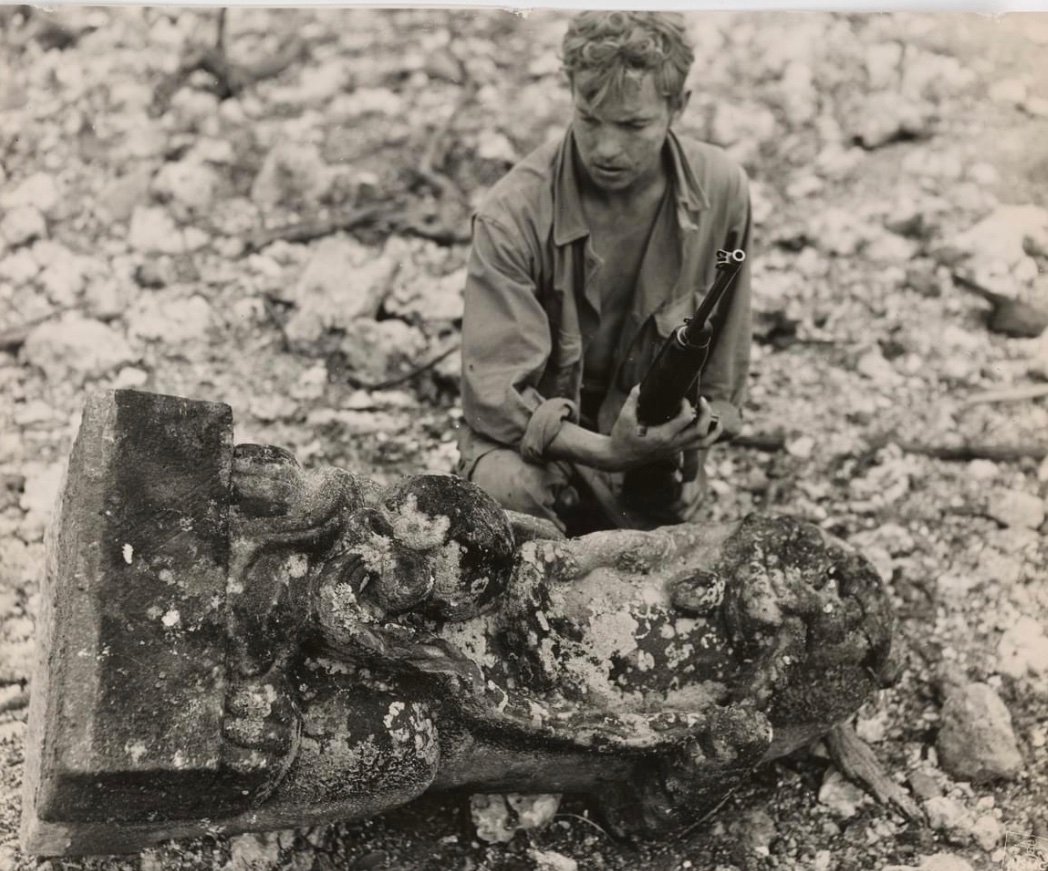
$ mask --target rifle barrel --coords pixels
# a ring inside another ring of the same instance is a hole
[[[713,286],[700,303],[695,315],[687,322],[681,336],[681,341],[693,343],[697,341],[704,325],[708,322],[720,300],[733,283],[746,258],[746,253],[742,249],[722,250],[718,251],[717,275]]]

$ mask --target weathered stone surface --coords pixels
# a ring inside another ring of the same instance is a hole
[[[936,742],[936,748],[943,768],[957,779],[975,782],[1014,778],[1022,768],[1023,762],[1012,727],[1010,713],[993,688],[982,682],[949,687],[942,713],[942,724]]]
[[[1017,105],[1022,104],[1027,96],[1027,87],[1023,81],[1016,79],[1003,79],[990,86],[988,94],[992,101]]]
[[[1009,527],[1024,527],[1037,530],[1043,523],[1045,518],[1045,506],[1043,500],[1032,494],[1017,490],[1006,490],[993,493],[989,499],[987,509],[990,516]]]
[[[466,269],[462,268],[435,281],[424,273],[412,277],[411,282],[402,282],[399,277],[385,306],[388,311],[415,322],[461,321],[463,313],[463,292],[466,281]]]
[[[950,853],[941,852],[928,856],[922,857],[920,863],[916,868],[920,871],[972,871],[972,866],[964,858]],[[911,869],[915,866],[904,866],[892,865],[884,867],[883,871],[902,871],[902,869]]]
[[[975,840],[984,851],[989,852],[995,848],[1004,833],[999,821],[991,814],[987,814],[978,818],[972,828],[972,835]]]
[[[4,280],[15,286],[27,284],[35,278],[40,271],[40,266],[27,248],[18,249],[5,254],[0,244],[0,280]],[[0,236],[0,243],[2,243],[2,236]]]
[[[347,64],[341,58],[308,66],[301,71],[298,84],[274,89],[268,96],[276,104],[283,103],[298,107],[317,104],[328,103],[341,94],[350,85]]]
[[[319,243],[312,257],[295,286],[292,298],[295,308],[286,326],[287,337],[295,349],[306,350],[330,331],[344,330],[358,318],[375,318],[396,266],[394,261],[348,238],[332,237]]]
[[[1013,272],[1030,259],[1026,250],[1027,245],[1032,244],[1044,250],[1048,245],[1048,210],[1033,205],[1009,205],[1000,207],[971,227],[950,239],[951,246],[970,254],[971,261],[991,265],[999,265],[1006,271]]]
[[[219,322],[212,306],[204,296],[181,289],[172,288],[153,293],[140,294],[125,315],[129,336],[149,341],[162,341],[174,345],[207,342],[210,332]]]
[[[252,187],[251,198],[261,207],[270,209],[282,206],[291,206],[313,202],[318,199],[325,189],[328,181],[328,171],[319,150],[314,146],[296,145],[289,143],[282,143],[274,147],[267,155]]]
[[[32,255],[37,261],[42,271],[39,276],[38,281],[52,303],[59,307],[66,308],[72,307],[85,286],[88,275],[94,265],[88,258],[81,257],[63,246],[49,241],[40,241],[33,246]]]
[[[901,98],[897,92],[881,92],[870,95],[852,107],[846,130],[853,139],[867,149],[875,149],[895,141],[926,136],[929,128],[928,107],[918,102]]]
[[[207,234],[195,227],[179,226],[171,215],[163,208],[139,206],[134,209],[131,217],[128,240],[132,248],[145,252],[176,254],[194,251],[204,246],[209,240]]]
[[[758,153],[761,143],[770,139],[775,135],[778,125],[775,115],[765,106],[752,102],[720,103],[714,111],[710,132],[710,139],[716,143],[728,147],[735,157],[744,163],[754,158]]]
[[[1001,674],[1017,679],[1048,674],[1048,637],[1045,633],[1045,627],[1034,618],[1024,615],[1004,633],[998,645],[997,654],[998,659],[997,668]]]
[[[912,791],[918,799],[925,800],[941,796],[943,792],[942,788],[939,783],[933,775],[927,771],[919,770],[909,774],[908,780]]]
[[[273,829],[370,816],[431,790],[464,788],[476,793],[591,793],[615,832],[654,834],[687,825],[750,775],[755,766],[804,745],[853,713],[890,674],[891,613],[880,579],[868,561],[813,526],[784,517],[753,517],[727,524],[599,533],[571,540],[506,513],[476,487],[451,476],[417,476],[385,488],[337,468],[305,471],[281,448],[229,444],[227,408],[120,391],[88,405],[57,527],[43,629],[44,670],[34,686],[34,755],[27,780],[26,847],[36,853],[120,852],[183,835]]]
[[[974,820],[970,812],[962,805],[954,799],[940,795],[923,803],[930,827],[934,830],[942,833],[948,841],[964,846],[971,841]]]
[[[829,769],[819,791],[818,798],[819,802],[829,808],[834,815],[844,819],[852,818],[858,811],[859,807],[866,799],[866,795],[861,788],[849,781],[836,769]]]
[[[165,164],[152,180],[152,190],[160,198],[174,203],[186,217],[202,213],[212,202],[219,184],[219,179],[215,170],[194,160],[184,160]]]
[[[87,285],[83,297],[83,304],[86,314],[93,319],[104,321],[115,319],[125,312],[132,302],[136,290],[130,280],[113,275],[102,275]]]
[[[132,164],[124,174],[109,182],[98,197],[99,208],[114,221],[125,222],[129,221],[137,207],[145,204],[152,177],[152,167],[148,165]]]
[[[347,367],[366,381],[378,382],[390,377],[399,362],[411,365],[424,354],[427,346],[426,336],[418,329],[401,320],[389,319],[378,321],[368,318],[358,318],[345,326],[339,347],[344,355]]]
[[[112,328],[98,321],[71,312],[57,320],[43,323],[30,332],[21,350],[21,358],[25,363],[40,368],[52,383],[68,380],[78,383],[105,375],[122,365],[133,362],[137,359],[122,335]]]
[[[470,808],[472,820],[476,828],[478,838],[489,843],[505,843],[513,839],[518,831],[542,828],[551,822],[559,806],[561,796],[554,794],[522,795],[511,793],[487,795],[480,794],[472,796]]]
[[[53,177],[43,172],[38,172],[26,178],[16,185],[0,194],[0,207],[5,211],[26,207],[31,207],[46,215],[51,214],[60,201],[60,194],[58,186]]]
[[[33,206],[19,206],[8,211],[0,221],[0,236],[12,247],[28,243],[35,239],[47,237],[47,224],[41,212]]]
[[[554,851],[530,849],[527,854],[534,861],[536,871],[577,871],[578,865],[577,860]]]
[[[113,818],[130,822],[198,816],[201,806],[226,807],[244,786],[219,770],[225,688],[223,609],[229,546],[227,485],[232,455],[232,420],[228,407],[127,391],[90,397],[70,463],[49,546],[42,610],[38,626],[42,661],[34,679],[30,731],[34,738],[26,761],[25,837],[34,850],[65,852],[70,827],[91,831]]]

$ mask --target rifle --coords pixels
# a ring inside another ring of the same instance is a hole
[[[671,420],[679,414],[681,400],[688,397],[706,365],[714,337],[713,315],[720,301],[732,286],[746,258],[745,250],[734,247],[735,239],[733,234],[728,240],[726,248],[717,250],[716,277],[713,286],[700,303],[693,317],[687,319],[667,338],[641,382],[638,399],[637,418],[643,427],[657,426]],[[573,469],[589,489],[609,521],[619,528],[647,528],[645,523],[626,507],[620,505],[597,470],[573,463]],[[643,477],[647,474],[643,468],[632,472]],[[718,418],[714,415],[711,421],[711,427],[716,425]]]
[[[667,338],[641,382],[637,410],[638,422],[643,426],[657,426],[672,420],[680,411],[681,400],[687,397],[700,377],[708,359],[714,335],[712,316],[721,299],[733,284],[747,256],[742,249],[731,247],[717,250],[716,277],[713,286],[703,299],[692,318],[688,318]]]

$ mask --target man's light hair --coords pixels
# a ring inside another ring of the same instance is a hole
[[[572,84],[589,104],[598,106],[610,96],[622,96],[628,81],[638,81],[645,73],[652,72],[657,91],[676,109],[682,105],[685,81],[694,59],[693,47],[686,31],[684,17],[680,13],[584,11],[574,17],[564,38],[562,47],[564,68]]]

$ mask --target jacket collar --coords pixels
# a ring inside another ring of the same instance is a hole
[[[578,176],[574,154],[574,139],[573,130],[570,126],[560,145],[554,162],[553,221],[554,245],[563,246],[589,235],[589,230],[582,207]],[[699,211],[710,208],[709,200],[688,157],[685,153],[675,133],[671,130],[668,135],[664,149],[668,156],[672,188],[675,192],[678,206],[678,215],[682,228],[693,227],[695,217]]]

